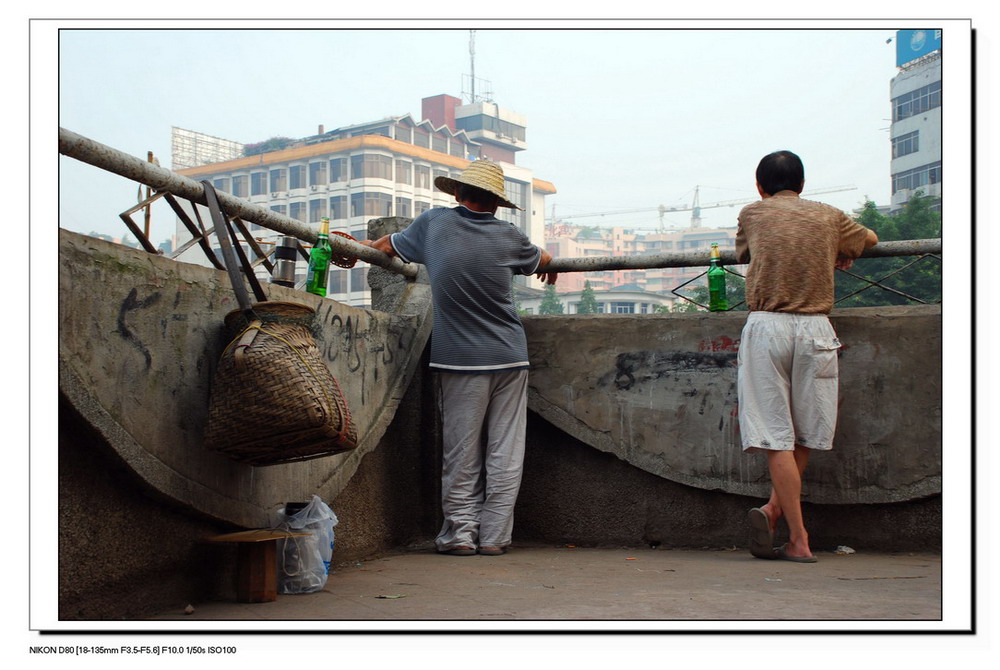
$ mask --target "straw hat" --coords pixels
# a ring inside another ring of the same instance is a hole
[[[496,163],[486,160],[478,160],[469,164],[457,179],[441,176],[435,178],[434,183],[439,190],[452,195],[457,195],[460,184],[464,184],[479,188],[498,196],[500,206],[516,209],[521,209],[505,198],[503,169]]]

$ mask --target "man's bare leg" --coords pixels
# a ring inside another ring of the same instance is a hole
[[[790,539],[785,551],[788,555],[804,557],[812,556],[809,546],[808,534],[804,526],[801,510],[801,478],[809,459],[809,449],[796,445],[793,451],[768,451],[768,462],[772,483],[772,491],[769,501],[761,508],[768,517],[773,532],[775,531],[778,519],[784,516],[789,527]]]

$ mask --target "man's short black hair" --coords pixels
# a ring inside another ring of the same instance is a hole
[[[490,209],[498,205],[499,200],[498,196],[484,189],[466,184],[459,184],[457,198],[459,202],[466,201],[485,209]]]
[[[800,194],[804,180],[804,169],[801,159],[795,154],[786,150],[770,153],[761,160],[756,171],[756,180],[766,194],[773,195],[783,190],[790,190]]]

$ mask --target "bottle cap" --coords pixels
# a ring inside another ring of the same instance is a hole
[[[321,222],[319,230],[319,234],[328,235],[329,233],[329,217],[322,217]]]
[[[711,243],[711,251],[710,258],[721,258],[720,252],[718,248],[718,243]]]

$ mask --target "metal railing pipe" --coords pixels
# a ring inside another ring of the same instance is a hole
[[[59,146],[60,153],[154,188],[205,205],[204,190],[201,183],[67,130],[60,127]],[[703,267],[709,265],[709,252],[705,250],[624,256],[566,257],[554,258],[546,268],[547,272],[579,272],[676,267]],[[299,221],[219,190],[217,197],[227,213],[280,233],[313,243],[317,240],[316,232]],[[330,244],[335,251],[412,278],[417,274],[417,266],[402,262],[376,250],[340,236],[330,235]],[[863,253],[862,258],[928,255],[941,253],[940,238],[933,239],[881,242]],[[734,250],[725,250],[720,253],[723,265],[737,265]]]
[[[207,206],[203,187],[201,183],[60,127],[59,132],[59,150],[62,154],[151,187],[160,192],[168,192],[176,196]],[[226,213],[286,235],[290,235],[309,243],[316,243],[318,233],[301,222],[219,190],[216,195]],[[357,242],[331,234],[329,241],[335,252],[351,256],[408,277],[416,277],[418,267],[403,262]]]
[[[700,267],[709,265],[709,250],[681,252],[667,252],[656,254],[625,256],[566,257],[554,258],[544,270],[550,272],[583,272],[634,269],[648,269],[674,267]],[[936,239],[881,242],[862,253],[863,258],[909,256],[941,253],[941,239]],[[726,250],[720,252],[721,260],[724,265],[737,265],[735,251]]]

